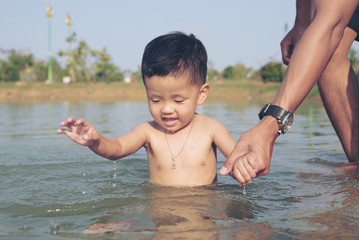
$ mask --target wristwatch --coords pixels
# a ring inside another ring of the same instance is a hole
[[[260,120],[265,116],[269,115],[277,119],[278,125],[279,125],[279,129],[278,134],[284,134],[289,130],[292,125],[294,119],[294,115],[290,112],[278,106],[267,103],[262,109],[259,113],[258,115]]]

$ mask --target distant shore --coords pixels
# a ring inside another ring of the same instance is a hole
[[[40,83],[27,83],[17,82],[15,83],[0,83],[0,103],[16,103],[39,102],[85,102],[89,101],[96,102],[138,101],[146,101],[146,96],[145,89],[142,82],[126,83],[121,82],[106,84],[108,83],[75,83],[71,84],[55,83],[50,84]],[[251,102],[265,103],[271,101],[274,97],[279,87],[279,83],[271,83],[251,82],[247,81],[243,82],[239,81],[218,81],[209,83],[211,88],[207,101],[228,102],[246,103]],[[320,101],[319,94],[314,91],[308,98],[313,101]]]

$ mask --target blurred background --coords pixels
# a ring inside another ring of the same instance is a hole
[[[130,1],[87,1],[83,0],[71,1],[12,0],[2,2],[2,13],[0,17],[0,81],[62,81],[66,82],[75,81],[91,82],[96,81],[133,81],[142,77],[139,71],[143,51],[146,44],[155,37],[173,31],[181,31],[195,34],[206,46],[209,57],[208,80],[225,79],[252,79],[266,81],[281,81],[285,68],[281,63],[280,42],[293,25],[295,14],[295,0],[276,0],[272,1],[260,0],[253,1],[233,0],[220,1],[188,0],[177,2],[161,0],[151,1],[138,0]],[[356,50],[353,47],[351,60],[357,65]]]

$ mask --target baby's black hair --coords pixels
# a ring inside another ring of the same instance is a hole
[[[184,74],[188,74],[191,83],[201,85],[206,82],[207,70],[207,53],[203,44],[193,34],[187,35],[181,32],[173,32],[168,34],[157,37],[147,44],[144,51],[141,68],[143,81],[153,76],[167,76],[169,75],[176,76]]]

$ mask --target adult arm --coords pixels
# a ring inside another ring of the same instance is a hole
[[[294,49],[297,44],[308,26],[310,21],[310,5],[311,1],[309,0],[302,0],[296,2],[296,15],[294,25],[293,27],[283,39],[281,42],[281,47],[282,59],[284,64],[288,65],[289,62]]]
[[[310,4],[310,23],[302,35],[291,55],[288,47],[288,53],[283,55],[290,56],[290,60],[287,72],[278,92],[272,103],[290,111],[294,112],[307,95],[315,83],[337,47],[343,35],[345,28],[358,4],[358,0],[312,0]],[[230,173],[237,180],[243,184],[249,183],[254,176],[250,173],[252,168],[256,173],[256,177],[268,174],[269,172],[272,153],[275,140],[278,135],[278,125],[276,119],[267,115],[255,126],[242,135],[232,153],[226,160],[220,172],[223,175]],[[308,9],[309,0],[297,0],[297,15],[296,19],[300,20],[306,14],[304,9]]]
[[[296,46],[291,57],[287,72],[279,90],[272,104],[277,105],[292,112],[294,112],[304,99],[315,84],[330,58],[338,46],[341,39],[344,33],[344,30],[348,23],[354,11],[358,4],[358,0],[312,0],[310,7],[310,15],[312,20],[306,29]],[[297,5],[303,8],[307,8],[309,0],[298,0]]]

